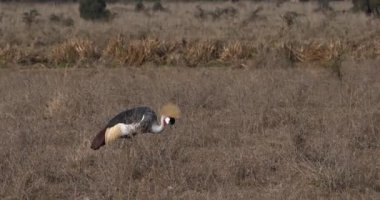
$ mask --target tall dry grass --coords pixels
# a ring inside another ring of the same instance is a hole
[[[80,39],[70,39],[70,40],[63,42],[63,43],[56,46],[52,49],[50,57],[51,61],[55,63],[67,63],[82,62],[87,60],[96,59],[98,56],[99,58],[97,50],[92,41]]]
[[[285,44],[285,48],[289,53],[290,59],[301,62],[311,62],[315,61],[326,62],[339,58],[344,52],[348,48],[343,46],[342,42],[338,40],[335,41],[326,41],[328,42],[320,41],[312,41],[305,44],[299,44],[299,42],[294,42],[289,44]]]
[[[86,39],[70,39],[59,44],[53,46],[50,52],[32,52],[32,50],[25,50],[10,46],[9,44],[0,50],[0,59],[3,63],[20,64],[41,63],[49,63],[53,66],[59,64],[76,64],[91,61],[99,61],[104,60],[128,66],[140,66],[147,63],[153,63],[159,65],[183,65],[192,67],[205,65],[212,62],[222,64],[226,64],[238,61],[248,61],[256,57],[264,55],[268,51],[287,57],[292,61],[306,63],[314,63],[312,62],[324,63],[338,59],[344,56],[355,60],[368,59],[376,59],[380,54],[380,42],[376,39],[372,40],[358,41],[324,40],[323,39],[304,41],[298,41],[294,40],[283,42],[278,45],[261,44],[252,42],[242,41],[202,40],[179,41],[175,40],[160,40],[156,38],[150,37],[142,39],[131,39],[121,36],[116,36],[109,39],[104,49],[102,49],[93,41]]]
[[[84,60],[97,61],[109,61],[123,65],[142,65],[146,63],[197,66],[212,63],[218,63],[226,65],[236,62],[248,63],[255,59],[259,56],[281,52],[277,57],[281,58],[288,54],[295,61],[306,62],[332,60],[342,56],[357,59],[377,59],[379,54],[379,39],[378,34],[379,20],[360,13],[354,13],[349,10],[351,6],[350,1],[331,3],[335,11],[323,12],[315,12],[316,3],[284,3],[278,7],[274,4],[265,2],[257,3],[248,2],[230,3],[164,3],[169,12],[154,12],[149,9],[145,12],[135,12],[132,4],[110,4],[109,8],[117,16],[111,21],[106,23],[102,22],[95,23],[81,20],[75,4],[32,4],[28,7],[18,6],[18,4],[2,4],[1,11],[2,15],[0,47],[1,51],[0,58],[2,63],[17,64],[40,62],[44,65],[67,63],[80,65]],[[199,4],[206,13],[227,10],[234,10],[234,15],[227,17],[220,17],[213,19],[201,18],[194,16],[199,10]],[[30,9],[35,9],[41,14],[30,26],[26,26],[19,17]],[[71,18],[74,22],[72,26],[65,26],[50,19],[52,15],[67,19]],[[291,16],[292,24],[284,20],[284,16]],[[148,3],[147,8],[152,5]]]

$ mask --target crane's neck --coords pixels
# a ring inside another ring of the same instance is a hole
[[[157,120],[155,123],[153,123],[151,130],[154,133],[159,133],[163,131],[165,127],[165,121],[164,123],[165,116],[161,116],[159,123]]]

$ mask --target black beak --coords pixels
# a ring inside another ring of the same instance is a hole
[[[170,125],[174,125],[175,123],[175,118],[171,118],[171,116],[169,122]]]

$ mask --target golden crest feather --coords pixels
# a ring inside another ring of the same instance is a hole
[[[161,108],[160,113],[162,115],[175,118],[180,118],[181,114],[181,112],[178,106],[172,103],[169,103],[165,105]]]

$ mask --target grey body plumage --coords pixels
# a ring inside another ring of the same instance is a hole
[[[129,109],[120,113],[110,120],[106,127],[111,127],[119,123],[130,124],[135,123],[139,123],[139,129],[142,133],[146,133],[151,131],[151,126],[152,128],[153,123],[158,123],[158,119],[156,114],[153,110],[148,107],[138,107],[130,109]]]

